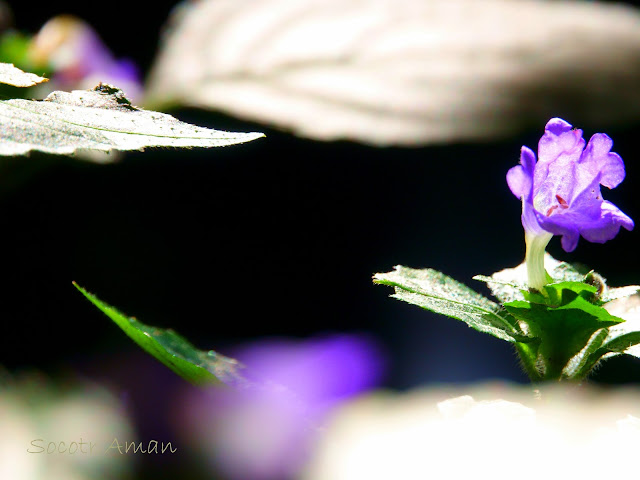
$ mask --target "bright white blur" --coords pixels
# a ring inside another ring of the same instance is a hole
[[[531,387],[490,384],[455,391],[450,389],[425,389],[402,394],[392,393],[377,393],[357,400],[339,409],[333,417],[311,463],[302,478],[306,480],[461,479],[465,478],[524,479],[545,477],[550,479],[571,478],[589,479],[616,478],[638,478],[637,452],[640,441],[640,390],[601,390],[594,387],[573,387],[555,386],[536,393]]]

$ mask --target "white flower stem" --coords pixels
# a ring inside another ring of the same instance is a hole
[[[533,235],[525,232],[526,254],[525,258],[527,269],[528,281],[529,287],[539,291],[547,284],[547,276],[544,265],[544,256],[546,247],[553,235],[550,233],[546,233],[539,235]]]

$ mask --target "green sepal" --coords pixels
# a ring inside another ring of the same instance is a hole
[[[136,343],[144,350],[186,380],[196,385],[209,385],[222,383],[232,385],[245,384],[245,379],[238,371],[243,367],[235,360],[212,351],[199,350],[183,337],[171,329],[163,329],[147,325],[132,317],[128,317],[85,290],[74,282],[73,285],[92,303],[112,320]]]
[[[547,285],[543,287],[543,292],[523,290],[522,292],[525,300],[534,303],[546,305],[553,307],[558,307],[566,305],[570,302],[577,296],[581,297],[591,303],[599,303],[596,297],[597,287],[593,285],[574,281],[566,281]]]
[[[532,301],[518,300],[506,303],[503,306],[515,317],[527,325],[532,335],[540,339],[536,362],[542,380],[567,378],[578,379],[572,365],[585,363],[580,355],[587,355],[591,353],[587,347],[596,332],[618,324],[625,321],[612,315],[605,309],[588,301],[583,294],[594,294],[589,285],[572,282],[563,282],[558,284],[545,286],[546,299],[543,293],[528,293]],[[594,350],[598,348],[597,344],[590,349]]]

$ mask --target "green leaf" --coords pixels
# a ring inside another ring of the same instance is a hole
[[[562,288],[561,284],[545,286],[545,290],[552,305],[517,300],[503,305],[511,314],[528,325],[532,335],[540,338],[539,359],[537,363],[543,366],[542,379],[576,378],[571,372],[578,365],[585,363],[579,354],[586,355],[600,346],[597,342],[588,348],[593,336],[601,330],[623,322],[623,320],[612,315],[602,307],[590,303],[581,293],[590,292],[573,282],[564,282],[569,288]],[[541,298],[535,297],[532,301],[537,301]],[[536,293],[540,297],[544,298],[542,294]],[[601,332],[598,338],[603,339]]]
[[[566,378],[581,379],[585,379],[593,369],[600,359],[602,355],[596,356],[594,355],[602,346],[609,334],[608,328],[603,328],[596,331],[587,342],[584,348],[580,350],[577,354],[570,358],[563,369],[563,374]]]
[[[18,87],[30,87],[40,83],[49,81],[49,80],[34,74],[25,72],[16,67],[12,64],[4,63],[0,63],[0,83],[6,84]]]
[[[188,381],[197,385],[207,385],[221,382],[227,384],[234,385],[245,384],[245,378],[237,372],[243,367],[235,360],[212,351],[203,351],[196,348],[187,340],[172,330],[153,327],[145,324],[132,317],[128,317],[88,292],[74,282],[74,286],[90,301],[117,324],[122,330],[144,350],[182,377]]]
[[[379,273],[374,276],[374,282],[394,287],[395,291],[394,297],[401,300],[444,315],[463,321],[476,330],[510,342],[532,342],[537,340],[526,335],[521,329],[517,321],[495,303],[442,273],[431,269],[413,269],[401,266],[396,266],[393,272]]]
[[[590,343],[577,357],[574,362],[570,362],[568,369],[573,369],[573,375],[579,378],[583,378],[602,360],[616,355],[625,354],[640,358],[640,331],[628,329],[624,328],[624,323],[599,331],[591,340]]]
[[[640,331],[628,331],[630,332],[619,335],[610,335],[603,343],[598,353],[602,356],[607,353],[624,353],[639,357],[640,357],[640,353],[634,351],[630,348],[640,344]]]
[[[638,294],[624,298],[620,298],[604,306],[611,313],[624,319],[624,322],[609,328],[607,337],[603,342],[600,349],[593,353],[594,360],[598,361],[601,357],[622,354],[626,354],[640,358],[640,297]]]
[[[133,106],[120,89],[100,83],[94,90],[66,92],[53,92],[45,100],[37,101],[18,99],[0,101],[0,155],[22,155],[34,150],[56,154],[72,154],[86,149],[107,152],[114,150],[141,150],[147,147],[218,147],[246,142],[265,136],[260,133],[232,133],[194,126],[180,121],[169,115],[141,109]]]

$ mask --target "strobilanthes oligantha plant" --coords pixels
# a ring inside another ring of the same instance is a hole
[[[544,251],[553,235],[560,235],[563,249],[568,252],[575,250],[580,236],[591,242],[603,243],[614,238],[622,227],[630,231],[634,226],[633,221],[612,203],[603,199],[600,187],[615,188],[625,177],[624,163],[619,155],[610,151],[613,142],[607,135],[599,133],[592,136],[586,147],[581,132],[562,119],[554,118],[548,122],[539,144],[537,162],[535,153],[527,147],[522,147],[520,164],[507,171],[507,183],[513,194],[522,200],[522,222],[525,232],[526,254],[524,264],[497,272],[490,277],[479,275],[473,278],[486,282],[499,303],[495,303],[442,273],[431,269],[418,270],[399,266],[392,272],[374,275],[374,282],[395,287],[396,298],[463,321],[473,328],[513,343],[520,357],[523,367],[533,381],[570,379],[580,381],[604,358],[623,353],[640,356],[640,350],[632,348],[640,343],[640,326],[611,315],[605,307],[609,301],[633,295],[640,290],[639,286],[609,288],[602,277],[594,272],[554,260]]]
[[[547,123],[544,134],[539,143],[537,164],[535,153],[525,146],[522,147],[520,164],[507,172],[507,182],[514,195],[522,200],[522,222],[525,232],[527,273],[529,287],[540,291],[548,282],[543,263],[545,248],[553,235],[562,235],[562,248],[569,253],[576,248],[580,234],[590,242],[602,243],[615,237],[621,226],[632,231],[634,222],[613,204],[601,198],[600,184],[611,189],[619,185],[625,177],[624,163],[619,155],[610,151],[613,142],[607,135],[600,133],[593,135],[586,147],[581,130],[575,129],[562,119],[554,118]]]

